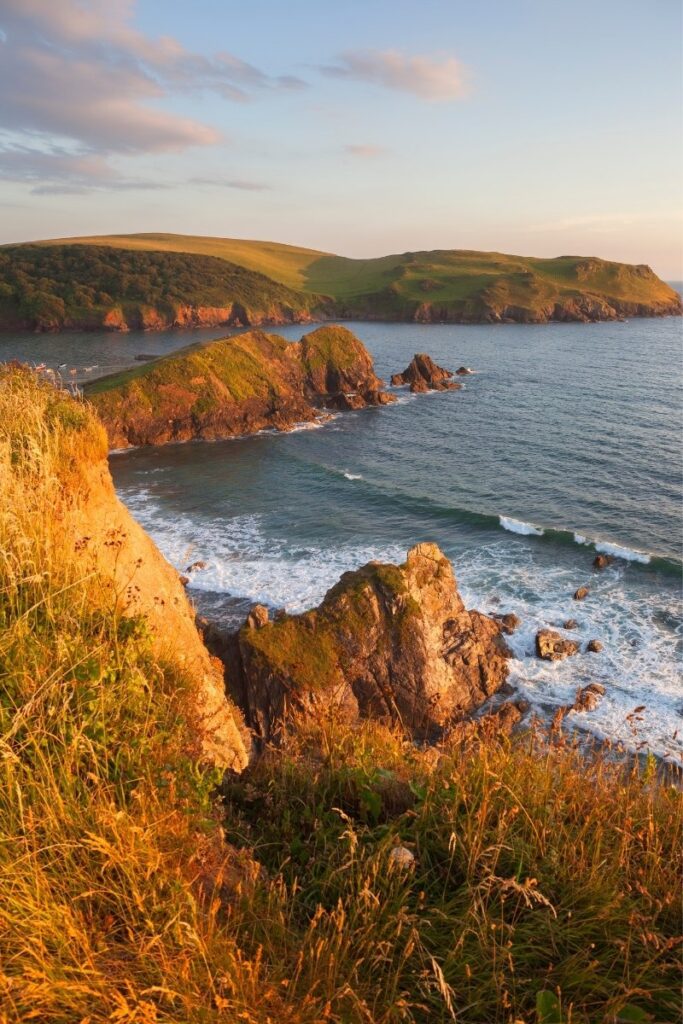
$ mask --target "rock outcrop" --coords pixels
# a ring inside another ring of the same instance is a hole
[[[506,679],[508,651],[499,624],[482,613],[467,610],[458,592],[451,564],[435,544],[420,544],[409,551],[406,562],[399,566],[374,562],[347,574],[330,590],[318,608],[299,615],[281,615],[274,621],[267,620],[261,607],[222,650],[230,692],[243,711],[248,724],[263,741],[274,738],[291,710],[315,715],[333,711],[351,721],[370,717],[401,725],[414,738],[431,739],[495,693]]]
[[[396,399],[382,391],[382,381],[376,376],[371,358],[361,342],[346,327],[320,327],[292,345],[279,336],[256,331],[188,348],[114,376],[101,378],[86,388],[86,392],[104,423],[113,448],[160,444],[198,439],[215,439],[252,433],[268,428],[287,430],[299,423],[317,420],[324,409],[353,409],[383,404]]]
[[[570,639],[563,637],[558,633],[550,629],[543,629],[538,632],[536,636],[536,652],[538,657],[544,660],[553,661],[562,660],[577,653],[579,649],[579,643]]]
[[[460,389],[462,385],[452,380],[454,373],[439,366],[426,353],[416,353],[407,368],[402,373],[394,374],[391,378],[391,384],[395,386],[410,385],[410,392],[425,392],[429,390],[437,390],[442,391]]]

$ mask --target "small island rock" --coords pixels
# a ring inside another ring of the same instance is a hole
[[[553,661],[562,660],[577,653],[579,649],[579,644],[575,641],[563,637],[558,633],[549,629],[543,629],[538,632],[536,636],[536,652],[538,657],[544,660]]]
[[[454,390],[463,387],[459,383],[452,381],[453,373],[439,366],[426,353],[416,353],[411,362],[403,373],[395,374],[390,378],[393,386],[410,385],[411,392],[424,392],[430,390]]]

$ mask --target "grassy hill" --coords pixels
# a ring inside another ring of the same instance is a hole
[[[61,244],[48,247],[37,245],[6,246],[0,249],[0,322],[42,329],[58,329],[62,327],[103,326],[121,330],[130,327],[154,328],[206,322],[248,324],[264,322],[276,323],[309,318],[311,309],[319,302],[315,296],[298,292],[263,274],[213,256],[182,252],[142,251],[99,245],[79,245]]]
[[[596,320],[681,313],[680,297],[646,266],[615,263],[592,257],[568,256],[546,259],[464,250],[437,250],[389,255],[371,259],[353,259],[309,249],[270,242],[168,234],[131,234],[48,240],[25,246],[0,247],[0,252],[17,261],[21,249],[58,251],[60,261],[67,247],[74,245],[83,261],[88,247],[127,252],[126,260],[153,252],[157,258],[207,260],[243,268],[289,290],[287,301],[320,315],[374,319],[461,322],[545,322],[549,320]],[[322,302],[320,296],[330,297],[331,302]],[[0,266],[0,290],[4,280]]]

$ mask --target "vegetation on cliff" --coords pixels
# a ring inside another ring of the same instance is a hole
[[[681,300],[676,292],[656,276],[648,266],[622,264],[591,257],[569,256],[547,259],[465,250],[441,250],[404,253],[371,259],[354,259],[276,243],[168,234],[135,234],[75,238],[34,243],[61,252],[69,245],[76,245],[80,253],[86,245],[126,251],[129,259],[135,253],[193,254],[197,258],[223,260],[257,273],[296,291],[303,308],[338,317],[437,322],[493,322],[497,321],[540,322],[551,320],[601,320],[625,316],[681,314]],[[22,247],[13,247],[14,259]]]
[[[380,393],[381,383],[375,375],[371,358],[358,338],[344,327],[322,326],[293,345],[277,335],[254,331],[208,343],[190,346],[162,358],[95,381],[85,389],[106,427],[112,447],[181,441],[193,438],[217,438],[254,432],[267,427],[285,429],[297,423],[317,419],[319,405],[338,406],[347,392],[354,394],[356,406],[379,404],[390,399]]]
[[[422,1024],[457,1020],[470,1024],[672,1021],[679,1014],[679,878],[681,827],[681,793],[657,780],[654,770],[591,758],[560,738],[550,744],[528,732],[509,742],[491,733],[465,746],[454,737],[435,748],[418,748],[397,731],[368,720],[350,728],[324,709],[240,775],[224,779],[192,750],[192,680],[157,632],[164,617],[150,606],[132,617],[119,611],[122,592],[99,567],[118,563],[114,549],[88,564],[60,516],[76,494],[85,501],[107,444],[87,405],[65,397],[21,371],[6,369],[0,381],[0,1015],[1,1024],[30,1020],[60,1024],[275,1024]],[[405,868],[392,852],[398,843],[414,856]]]
[[[249,324],[307,319],[319,300],[310,294],[304,295],[257,272],[212,256],[170,252],[123,250],[102,245],[61,245],[48,248],[37,245],[0,247],[0,326],[20,326],[42,330],[57,330],[65,327],[158,328],[209,323]]]

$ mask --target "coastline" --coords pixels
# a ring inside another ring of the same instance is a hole
[[[79,325],[70,324],[65,326],[33,327],[29,322],[7,325],[0,323],[0,334],[29,333],[40,335],[64,335],[90,333],[98,333],[114,335],[135,332],[154,334],[161,332],[190,331],[210,328],[243,329],[279,327],[297,324],[315,326],[330,323],[349,323],[364,321],[381,324],[413,324],[423,326],[481,326],[586,324],[625,322],[632,318],[643,319],[658,319],[683,316],[683,308],[679,302],[678,308],[661,310],[649,309],[643,312],[629,311],[612,315],[588,316],[551,315],[546,317],[521,316],[435,316],[391,317],[376,315],[366,310],[340,315],[282,318],[256,318],[237,323],[233,319],[181,322],[164,321],[160,320],[148,325],[135,324],[123,326],[115,326],[89,321]]]

